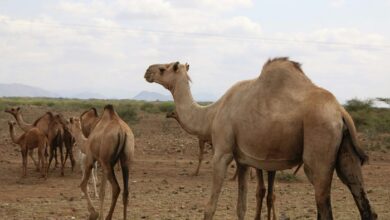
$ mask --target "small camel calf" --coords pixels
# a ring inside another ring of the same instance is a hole
[[[14,127],[16,123],[12,121],[8,121],[9,126],[10,134],[12,141],[20,146],[21,150],[23,165],[22,169],[23,171],[22,177],[26,177],[27,173],[27,156],[28,152],[34,150],[32,149],[38,148],[38,164],[37,168],[41,173],[42,177],[46,178],[47,174],[47,168],[46,170],[47,162],[45,152],[48,145],[48,141],[44,133],[43,133],[37,128],[33,128],[29,130],[23,134],[18,138],[16,137]],[[30,153],[30,157],[32,156]]]
[[[72,135],[75,139],[75,145],[78,145],[77,149],[79,156],[79,160],[80,168],[82,172],[82,178],[83,180],[85,174],[86,152],[86,147],[88,139],[83,135],[81,127],[80,120],[77,118],[70,117],[69,122],[69,129]],[[98,198],[97,187],[96,188],[97,176],[97,163],[95,162],[93,167],[93,171],[91,172],[94,189],[95,197]],[[84,196],[84,194],[82,191],[82,195]]]

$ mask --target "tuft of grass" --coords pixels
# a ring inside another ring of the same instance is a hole
[[[278,181],[285,182],[299,182],[299,180],[297,176],[292,173],[289,173],[282,171],[276,173],[276,178]]]

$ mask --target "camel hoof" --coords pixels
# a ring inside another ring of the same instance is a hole
[[[90,220],[94,220],[98,219],[99,215],[97,212],[94,212],[90,214],[89,219]]]

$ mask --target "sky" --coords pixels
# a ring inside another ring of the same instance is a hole
[[[165,63],[177,61],[190,64],[191,88],[196,99],[215,100],[237,81],[254,78],[258,76],[264,63],[271,57],[287,56],[301,63],[304,71],[314,83],[329,90],[342,102],[348,99],[355,98],[390,97],[390,0],[367,1],[363,0],[298,0],[294,1],[209,0],[186,1],[180,0],[111,0],[73,1],[37,0],[33,1],[11,0],[0,0],[0,83],[19,83],[35,86],[62,94],[74,94],[86,92],[100,94],[108,98],[130,98],[142,91],[150,91],[169,94],[161,85],[147,83],[143,77],[148,66],[155,63]]]

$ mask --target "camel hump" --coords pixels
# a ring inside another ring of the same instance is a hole
[[[104,107],[104,111],[109,113],[111,119],[117,115],[112,104],[109,104]]]
[[[290,60],[289,57],[275,57],[277,58],[270,59],[264,64],[263,69],[266,69],[264,68],[269,67],[275,64],[285,63],[289,63],[290,64],[297,70],[302,73],[303,73],[303,70],[301,68],[301,64],[295,61]]]
[[[349,114],[344,108],[342,108],[342,112],[343,120],[349,135],[348,135],[352,143],[353,147],[353,148],[360,159],[362,165],[366,163],[368,163],[369,158],[368,156],[360,146],[358,142],[357,135],[356,127],[355,126],[351,116]]]

